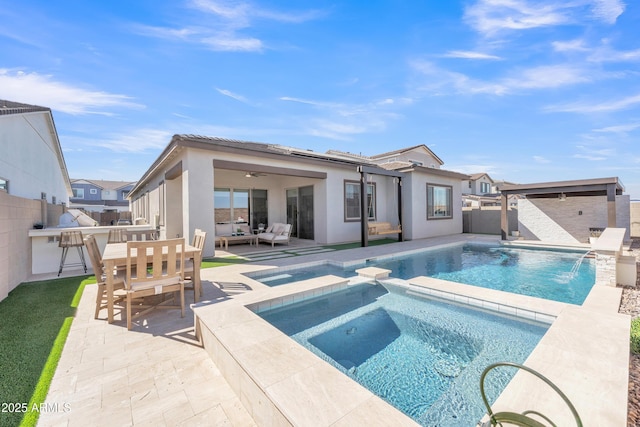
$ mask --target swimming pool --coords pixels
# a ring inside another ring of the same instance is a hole
[[[462,244],[442,248],[422,251],[414,254],[364,262],[344,268],[338,265],[325,263],[321,265],[299,269],[280,269],[246,274],[270,287],[329,274],[345,277],[356,276],[355,270],[364,266],[374,266],[391,270],[391,277],[408,279],[419,276],[427,276],[472,285],[579,305],[583,303],[595,282],[595,261],[585,257],[585,252],[510,247],[499,245],[477,244]]]
[[[261,317],[275,326],[317,355],[423,425],[474,425],[486,412],[479,393],[479,380],[482,370],[491,363],[506,360],[522,363],[544,335],[546,328],[537,324],[526,323],[467,308],[407,295],[389,283],[389,291],[381,285],[364,284],[350,286],[340,291],[259,313]],[[512,373],[504,372],[492,379],[488,395],[493,401],[510,380]]]

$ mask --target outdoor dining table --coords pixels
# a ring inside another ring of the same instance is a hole
[[[127,262],[127,243],[110,243],[106,245],[102,258],[105,270],[105,272],[111,272],[118,267],[125,267]],[[198,248],[186,243],[184,250],[185,260],[193,257],[194,261],[193,281],[194,283],[195,302],[199,301],[201,289],[200,271],[201,257],[201,250]],[[108,315],[108,323],[113,323],[114,317],[114,274],[106,274],[107,305]]]

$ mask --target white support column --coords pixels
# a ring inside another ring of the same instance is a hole
[[[192,240],[195,228],[199,228],[208,233],[203,254],[204,257],[213,256],[215,248],[214,241],[214,233],[215,229],[213,193],[214,189],[214,171],[212,158],[194,150],[190,150],[183,161],[183,174],[182,178],[183,192],[183,235],[188,243]]]

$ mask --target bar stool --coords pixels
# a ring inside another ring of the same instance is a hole
[[[87,268],[84,256],[83,248],[84,244],[82,233],[81,231],[62,231],[59,240],[59,245],[62,249],[62,251],[59,269],[58,276],[59,277],[63,269],[68,251],[69,247],[76,247],[78,252],[81,263],[73,264],[68,265],[82,265],[86,274],[87,272]]]

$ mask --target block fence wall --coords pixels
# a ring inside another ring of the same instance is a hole
[[[64,208],[62,205],[49,205],[46,201],[21,198],[0,191],[0,301],[6,298],[9,292],[28,279],[31,273],[31,240],[28,236],[28,232],[36,222],[43,222],[49,226],[56,226]]]

